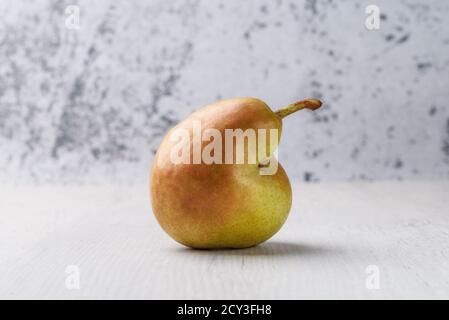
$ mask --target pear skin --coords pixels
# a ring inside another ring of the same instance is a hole
[[[292,198],[292,189],[288,178],[280,163],[273,175],[260,175],[260,168],[263,162],[270,158],[275,149],[267,144],[266,158],[262,159],[257,155],[257,163],[225,164],[223,150],[223,163],[217,164],[194,163],[191,151],[189,163],[176,164],[170,159],[171,152],[177,143],[169,137],[174,130],[183,129],[190,133],[190,150],[194,150],[196,142],[204,149],[209,141],[194,141],[192,122],[200,123],[202,132],[209,128],[218,130],[224,139],[226,129],[260,129],[277,129],[279,133],[278,138],[282,129],[282,118],[291,113],[304,108],[315,109],[321,105],[320,101],[311,99],[298,102],[276,112],[272,111],[263,101],[253,98],[240,98],[219,101],[206,106],[195,112],[169,131],[163,140],[156,154],[151,171],[151,182],[150,193],[153,211],[159,223],[166,233],[179,243],[193,248],[206,249],[233,248],[246,248],[262,243],[274,235],[284,224],[291,208]],[[250,150],[245,149],[245,159],[248,159]]]

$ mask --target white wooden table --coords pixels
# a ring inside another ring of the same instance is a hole
[[[171,240],[160,228],[152,215],[146,187],[76,187],[0,188],[0,298],[40,298],[199,299],[229,299],[374,298],[449,298],[449,182],[417,182],[409,183],[295,184],[294,189],[294,205],[288,220],[281,231],[266,243],[252,249],[221,251],[198,251],[185,248]]]

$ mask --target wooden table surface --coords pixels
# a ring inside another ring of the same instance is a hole
[[[203,251],[188,249],[172,241],[160,228],[152,215],[146,187],[30,187],[0,188],[0,299],[47,298],[91,299],[95,298],[144,299],[224,299],[379,298],[449,298],[449,182],[383,182],[379,183],[341,183],[295,184],[293,208],[286,223],[279,233],[263,245],[245,250]]]

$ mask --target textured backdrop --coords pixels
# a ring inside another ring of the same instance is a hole
[[[285,121],[280,157],[290,176],[311,181],[370,179],[427,179],[449,178],[449,1],[301,1],[286,0],[166,1],[33,1],[1,0],[0,6],[0,183],[74,183],[145,182],[154,152],[167,129],[197,108],[218,99],[242,96],[259,97],[275,108],[304,97],[319,97],[327,104],[320,112],[296,114]],[[365,6],[377,4],[381,10],[380,30],[365,29]],[[73,4],[80,7],[80,30],[66,28],[66,6]]]

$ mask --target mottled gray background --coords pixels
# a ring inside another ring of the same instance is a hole
[[[298,114],[286,120],[280,157],[290,176],[308,181],[449,178],[449,1],[303,1],[285,0],[111,1],[33,1],[1,0],[0,6],[0,183],[75,183],[146,182],[154,151],[167,129],[199,107],[218,99],[245,96],[259,97],[275,108],[304,97],[320,97],[327,105],[319,112]],[[365,28],[365,6],[376,3],[382,11],[380,30],[370,31]],[[77,4],[81,9],[80,31],[65,28],[65,7],[70,4]]]

